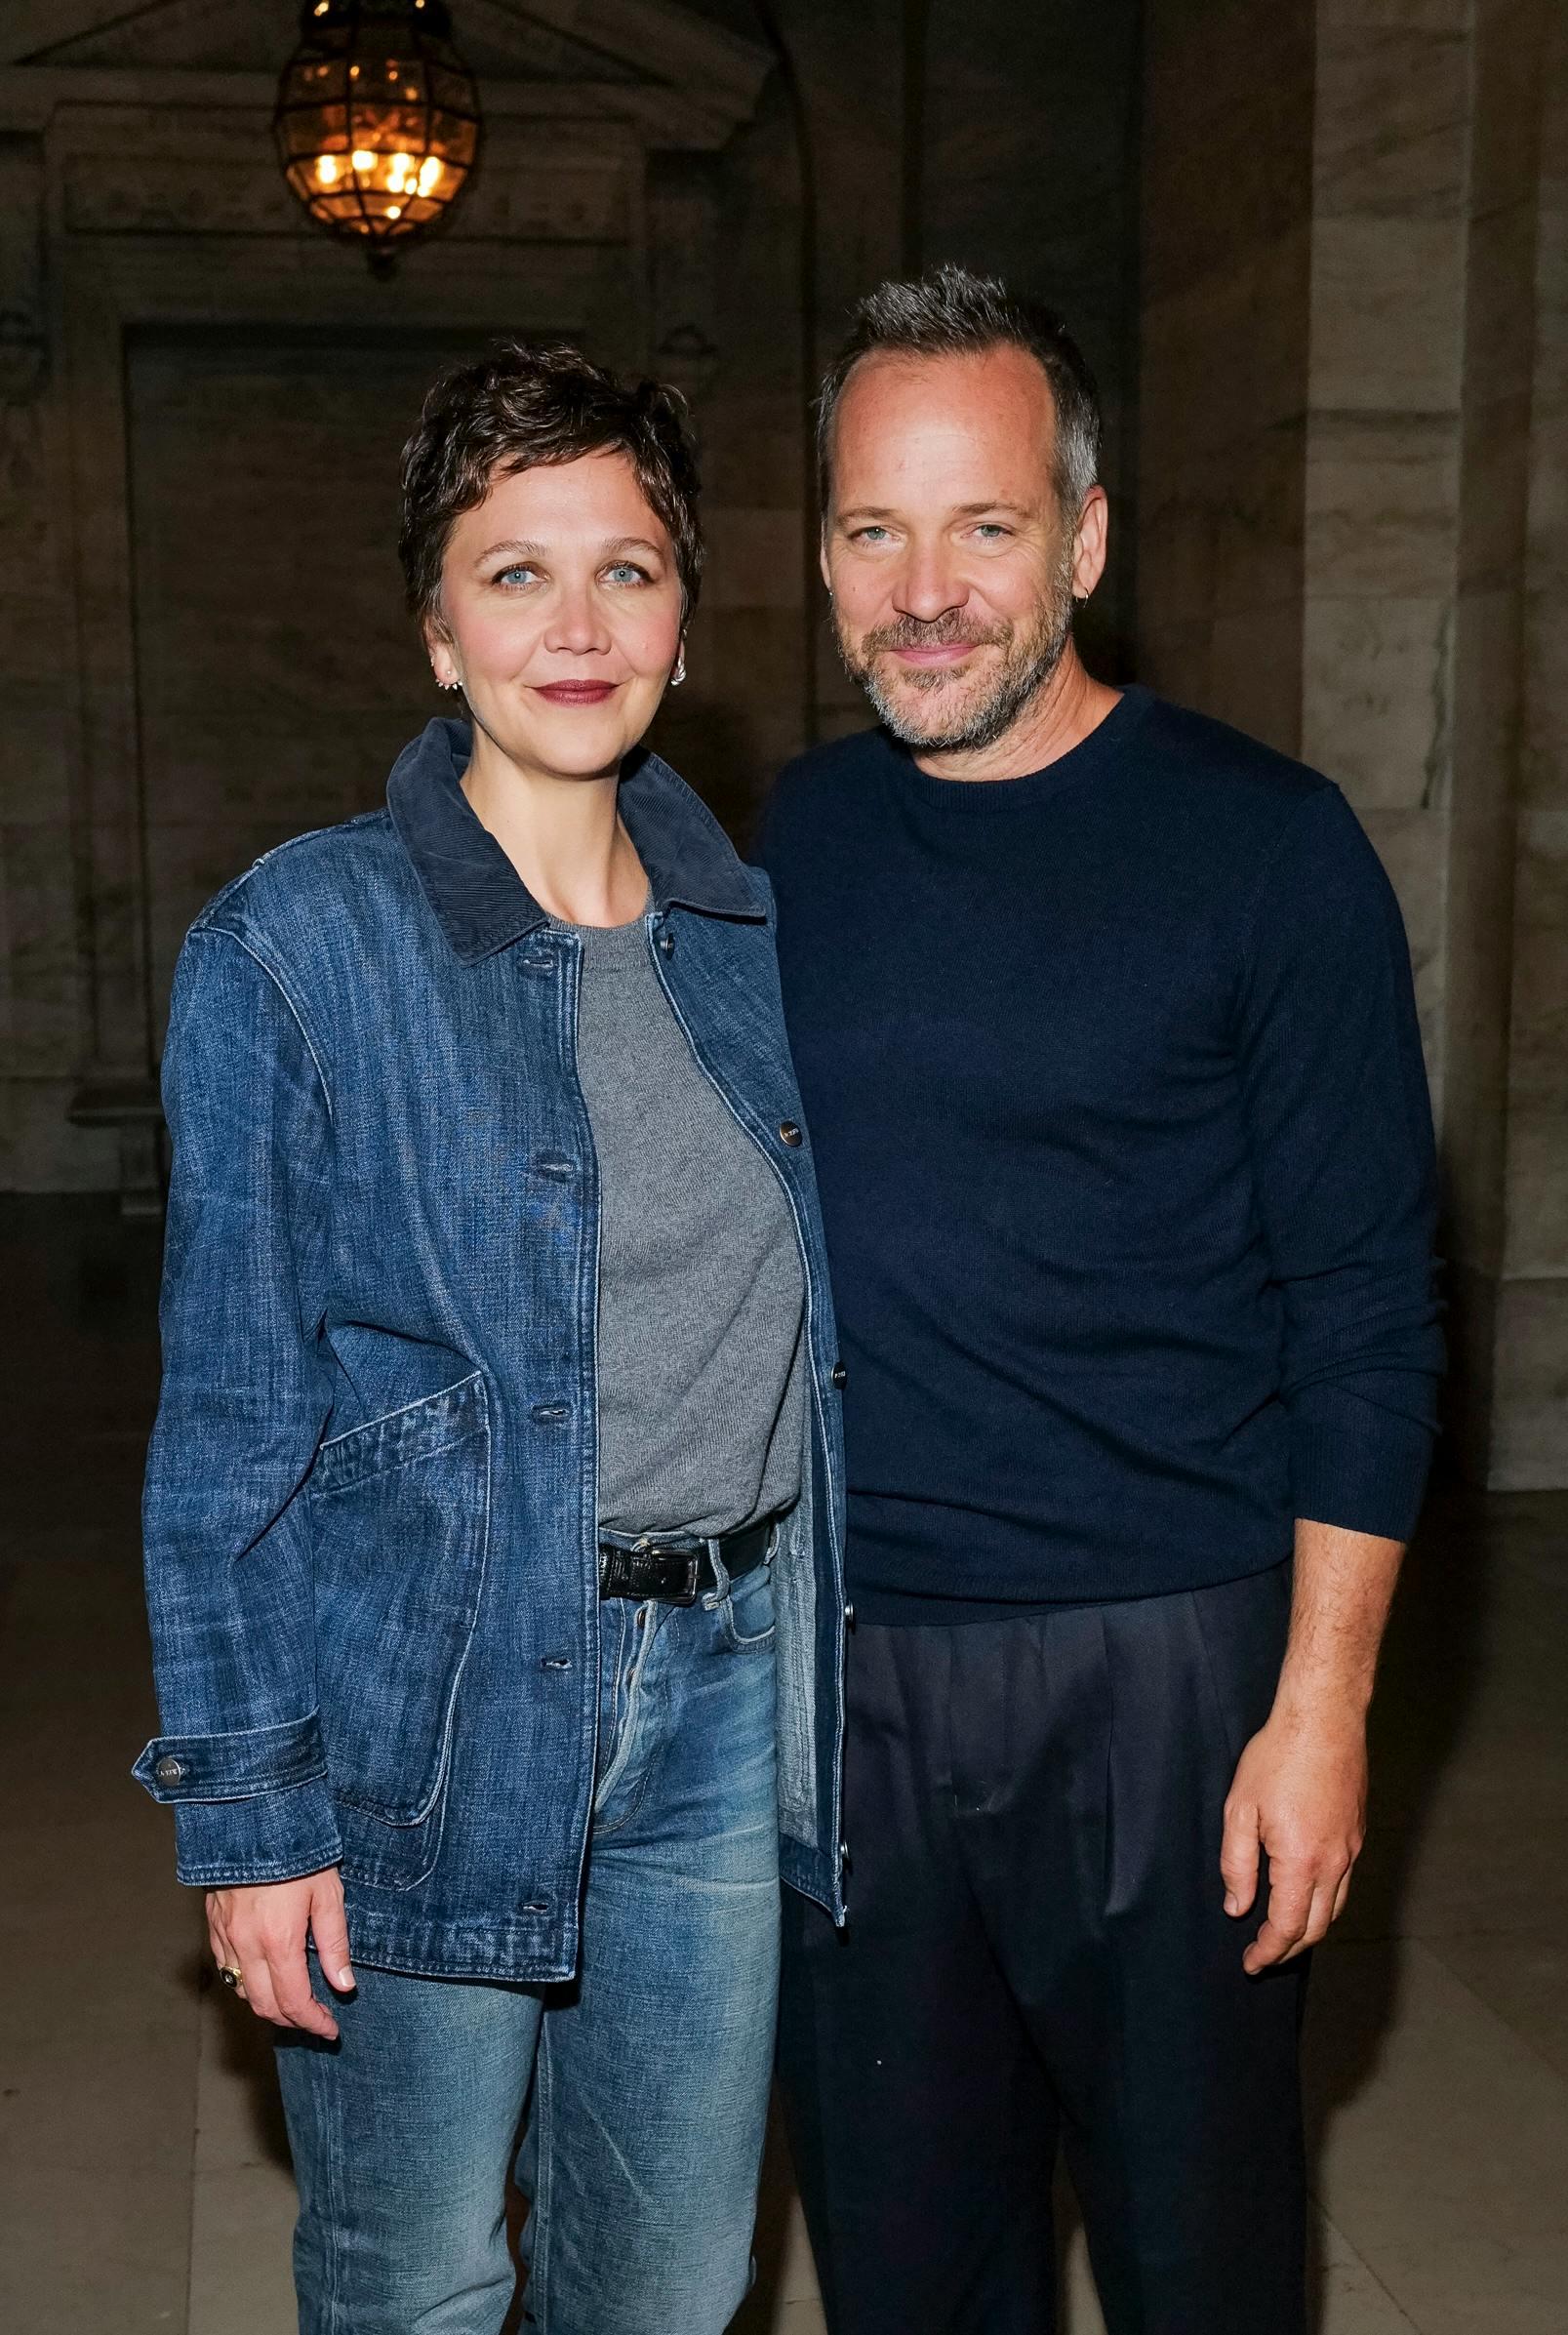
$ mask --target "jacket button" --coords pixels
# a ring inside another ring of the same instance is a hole
[[[839,1849],[839,1869],[841,1874],[848,1874],[853,1867],[848,1842],[840,1840]]]
[[[843,1611],[844,1622],[847,1630],[854,1630],[856,1615],[853,1601],[846,1601]]]
[[[157,1761],[154,1770],[155,1779],[160,1785],[171,1786],[182,1781],[184,1769],[180,1759],[166,1755]]]
[[[662,951],[667,958],[673,954],[675,947],[675,937],[672,932],[665,930],[660,934],[659,945]]]
[[[847,1371],[845,1365],[839,1360],[832,1368],[829,1374],[830,1384],[835,1390],[843,1390],[847,1384]]]
[[[795,1122],[787,1120],[780,1124],[779,1131],[780,1140],[788,1147],[798,1147],[803,1142],[802,1130]]]

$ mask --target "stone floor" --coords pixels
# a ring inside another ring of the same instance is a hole
[[[107,1203],[0,1203],[0,1272],[12,1322],[0,1417],[0,1756],[11,1779],[0,1822],[0,2325],[27,2335],[285,2335],[293,2321],[286,2268],[292,2190],[261,2036],[207,1985],[197,1902],[172,1884],[167,1824],[125,1777],[151,1721],[136,1549],[136,1485],[156,1369],[150,1327],[156,1253],[148,1234],[122,1230]],[[1568,1497],[1473,1498],[1441,1495],[1408,1569],[1378,1704],[1374,1833],[1350,1911],[1315,1975],[1308,2047],[1321,2335],[1565,2335],[1568,2312]],[[764,2277],[741,2323],[750,2334],[806,2335],[822,2325],[809,2260],[781,2165],[770,2174],[758,2249]],[[1069,2335],[1101,2335],[1077,2241],[1068,2239],[1065,2272]]]

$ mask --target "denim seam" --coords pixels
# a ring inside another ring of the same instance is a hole
[[[658,1700],[665,1690],[657,1677],[644,1684],[643,1673],[651,1655],[658,1624],[649,1624],[643,1648],[633,1668],[628,1687],[625,1722],[622,1745],[595,1801],[595,1812],[607,1804],[629,1765],[638,1721],[645,1710],[651,1719],[656,1715]],[[625,1827],[641,1809],[651,1783],[662,1769],[669,1730],[661,1731],[637,1777],[624,1807],[612,1824],[594,1823],[593,1832],[600,1838],[612,1837]],[[655,1604],[650,1610],[657,1616],[661,1609]]]
[[[457,1700],[478,1630],[489,1567],[494,1463],[493,1439],[490,1432],[488,1397],[483,1387],[483,1374],[475,1374],[481,1384],[486,1467],[481,1521],[479,1568],[473,1593],[472,1610],[462,1654],[457,1662],[442,1722],[437,1759],[429,1792],[418,1813],[401,1819],[337,1786],[334,1794],[342,1803],[400,1831],[413,1831],[428,1823],[438,1804],[443,1803],[450,1773],[452,1746]],[[440,1850],[439,1827],[431,1862],[416,1879],[426,1878]],[[394,1886],[416,1886],[415,1879]]]
[[[315,1069],[329,1120],[335,1117],[331,1093],[321,1059],[299,1007],[279,973],[250,941],[226,926],[202,924],[195,927],[190,937],[218,937],[229,939],[256,964],[276,990],[297,1026]]]
[[[547,2335],[549,2282],[547,2274],[552,2219],[550,2208],[553,2180],[552,2111],[552,2065],[549,2038],[549,2020],[547,2011],[541,2020],[536,2061],[536,2114],[539,2125],[538,2167],[532,2212],[537,2218],[537,2233],[531,2252],[525,2302],[528,2314],[543,2335]]]
[[[734,1602],[735,1585],[732,1581],[725,1596],[715,1608],[720,1623],[721,1634],[733,1652],[744,1654],[766,1646],[777,1637],[777,1616],[772,1620],[763,1631],[747,1635],[738,1630],[735,1625]],[[771,1557],[762,1569],[768,1570],[771,1584]]]
[[[644,1627],[642,1641],[625,1680],[625,1706],[624,1718],[608,1766],[594,1792],[593,1820],[609,1801],[629,1761],[635,1726],[642,1700],[643,1674],[649,1659],[658,1625],[651,1619]],[[621,1686],[620,1654],[624,1644],[624,1624],[622,1620],[622,1647],[618,1654],[615,1711],[619,1722]],[[620,1827],[600,1828],[594,1820],[592,1831],[614,1831]],[[651,1606],[644,1609],[657,1614],[657,1608]]]
[[[162,1786],[160,1804],[175,1807],[243,1805],[260,1798],[280,1797],[327,1780],[329,1772],[324,1759],[306,1773],[285,1779],[263,1779],[250,1786],[188,1792]]]
[[[262,1726],[237,1730],[193,1732],[166,1732],[152,1740],[171,1744],[239,1741],[261,1735],[293,1731],[319,1721],[319,1706],[301,1718],[270,1722]]]
[[[325,2050],[310,2053],[324,2140],[329,2212],[325,2236],[325,2335],[336,2335],[342,2323],[341,2272],[342,2264],[341,2233],[343,2223],[342,2151],[341,2082],[333,2082],[334,2066]]]
[[[623,1682],[622,1668],[625,1647],[625,1618],[623,1601],[617,1600],[618,1611],[610,1632],[615,1638],[613,1677],[609,1725],[612,1765],[619,1748],[619,1727]],[[605,1623],[601,1603],[601,1665],[603,1660]]]
[[[834,1447],[819,1381],[816,1333],[818,1314],[811,1265],[812,1248],[804,1201],[793,1180],[785,1175],[753,1110],[728,1092],[707,1064],[665,973],[656,957],[655,970],[672,1013],[690,1046],[700,1070],[758,1149],[782,1190],[794,1222],[798,1251],[805,1282],[805,1324],[807,1378],[810,1389],[803,1495],[809,1503],[811,1487],[811,1427],[814,1423],[821,1436],[827,1510],[825,1535],[831,1549],[832,1521],[839,1509],[834,1476]],[[822,1783],[818,1744],[809,1745],[809,1765],[800,1792],[788,1792],[781,1758],[780,1808],[810,1828],[809,1837],[798,1832],[792,1834],[813,1852],[834,1858],[828,1905],[837,1922],[842,1911],[842,1872],[835,1853],[843,1832],[843,1748],[847,1724],[843,1660],[836,1665],[833,1763],[828,1783],[831,1826],[828,1841],[823,1839],[820,1813]],[[841,1562],[829,1554],[829,1584],[840,1611],[846,1596]],[[815,1672],[817,1666],[814,1646],[808,1667]]]
[[[242,1859],[192,1866],[177,1859],[177,1880],[181,1886],[210,1889],[253,1886],[304,1877],[341,1862],[341,1852],[326,1848],[303,1866],[298,1859],[279,1859],[251,1864]]]
[[[308,1488],[310,1498],[317,1502],[328,1500],[372,1481],[443,1455],[487,1430],[482,1427],[475,1427],[451,1437],[449,1441],[391,1460],[379,1467],[368,1467],[356,1473],[326,1483],[311,1483]]]
[[[342,1430],[339,1434],[324,1439],[317,1450],[319,1455],[358,1434],[366,1434],[399,1417],[434,1404],[483,1380],[483,1371],[475,1370],[460,1380],[427,1395],[417,1398],[376,1418]]]

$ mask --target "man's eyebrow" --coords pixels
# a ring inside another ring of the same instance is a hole
[[[1036,506],[1021,504],[1002,498],[968,503],[954,506],[949,515],[959,517],[974,517],[989,512],[1005,513],[1012,516],[1025,518],[1032,516]],[[835,523],[842,524],[849,521],[871,520],[879,521],[898,515],[895,506],[857,505],[837,509],[834,514]]]

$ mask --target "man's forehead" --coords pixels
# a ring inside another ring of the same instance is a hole
[[[927,352],[876,347],[858,359],[848,374],[839,399],[837,419],[848,409],[869,410],[883,404],[915,405],[968,422],[999,408],[1026,409],[1048,423],[1054,417],[1055,404],[1050,379],[1043,365],[1030,351],[1011,344],[1001,344],[981,350]]]
[[[832,503],[839,517],[886,515],[908,498],[928,507],[937,500],[951,518],[1012,509],[1034,517],[1050,506],[1053,487],[1054,412],[1047,376],[1027,352],[1011,348],[960,356],[924,357],[875,350],[850,374],[836,416],[830,450]]]
[[[929,356],[877,350],[863,358],[850,373],[834,415],[828,453],[835,474],[847,463],[857,474],[869,467],[884,476],[899,472],[912,480],[919,469],[950,470],[957,500],[995,495],[1031,501],[1028,479],[1037,471],[1049,473],[1054,459],[1055,410],[1048,376],[1027,351],[1006,348],[969,354]],[[972,458],[983,459],[989,474],[982,482],[972,476]],[[849,479],[835,476],[835,484],[861,500]]]

